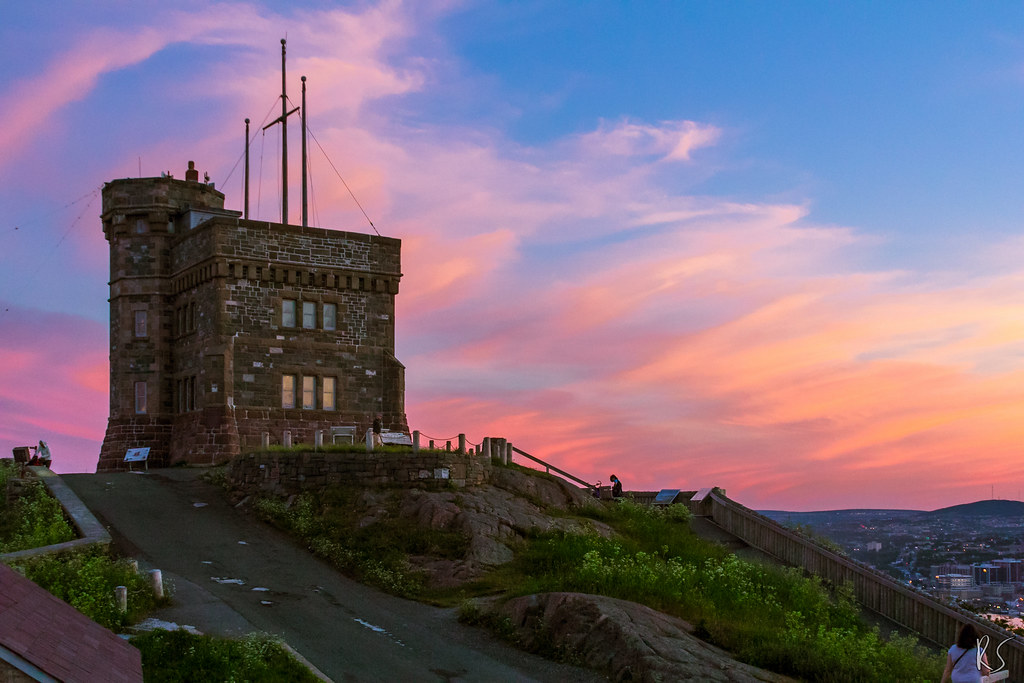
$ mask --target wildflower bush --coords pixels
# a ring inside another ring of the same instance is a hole
[[[519,594],[567,590],[599,594],[637,602],[681,617],[697,625],[697,634],[727,650],[744,662],[789,675],[815,681],[937,680],[943,667],[942,656],[931,655],[912,638],[881,639],[878,631],[863,626],[850,589],[842,587],[830,593],[816,577],[805,578],[800,571],[745,561],[696,537],[689,529],[684,507],[671,505],[667,509],[647,508],[625,503],[610,507],[603,519],[622,534],[613,539],[585,533],[546,533],[534,538],[515,561],[523,582]]]
[[[0,553],[7,553],[69,541],[76,537],[75,531],[65,516],[62,508],[57,500],[51,496],[43,484],[37,481],[28,482],[22,495],[11,500],[7,499],[7,485],[10,478],[17,475],[18,466],[4,463],[0,465],[0,536]]]
[[[295,660],[282,646],[280,642],[265,634],[254,634],[238,640],[191,634],[183,630],[171,631],[158,630],[134,637],[129,641],[141,651],[144,678],[147,683],[181,683],[193,681],[208,681],[270,683],[285,681],[300,683],[314,683],[319,680],[310,671]]]
[[[52,594],[71,605],[90,618],[115,632],[136,621],[159,605],[169,602],[168,597],[158,602],[146,577],[139,574],[129,560],[112,559],[104,549],[95,547],[76,551],[44,555],[17,561],[11,565],[28,578]],[[118,585],[128,588],[128,611],[124,614],[118,612],[114,590]],[[165,589],[171,588],[165,582]]]

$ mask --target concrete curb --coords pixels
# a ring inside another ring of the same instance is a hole
[[[53,553],[57,553],[97,544],[105,546],[111,542],[110,535],[78,497],[63,481],[59,476],[44,466],[27,467],[47,488],[58,501],[77,529],[80,537],[72,541],[9,553],[0,554],[0,561],[4,562]]]

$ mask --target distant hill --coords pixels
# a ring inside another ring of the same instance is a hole
[[[776,510],[762,510],[757,512],[783,524],[801,523],[816,526],[824,523],[865,519],[894,521],[904,519],[914,519],[918,520],[987,517],[995,517],[1005,519],[1024,516],[1024,502],[1013,500],[984,500],[971,503],[956,505],[929,511],[898,509],[851,509],[804,512],[795,512]]]
[[[955,517],[995,517],[1008,518],[1018,516],[1024,516],[1024,502],[1013,500],[984,500],[971,503],[952,506],[925,513],[929,517],[946,518]]]

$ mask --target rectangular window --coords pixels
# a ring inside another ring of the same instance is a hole
[[[313,376],[304,376],[302,379],[302,393],[303,409],[315,409],[316,405],[315,398],[315,392],[316,378]]]
[[[184,382],[180,378],[177,382],[177,413],[184,413]]]
[[[295,408],[296,375],[282,375],[282,408]]]
[[[336,401],[335,397],[336,393],[336,378],[332,377],[324,377],[322,380],[322,410],[335,410],[336,405]]]
[[[337,308],[336,304],[330,303],[325,303],[323,306],[323,314],[322,321],[324,330],[336,330],[336,314]]]
[[[282,327],[295,327],[296,317],[296,300],[282,300],[282,314],[281,323]]]
[[[147,413],[147,385],[145,381],[138,381],[134,383],[135,406],[135,414],[143,414]]]
[[[148,337],[147,329],[148,315],[146,310],[140,310],[135,312],[135,337]]]
[[[315,311],[316,307],[314,302],[302,302],[302,326],[306,329],[315,329],[315,317],[316,319]]]
[[[196,329],[196,305],[193,301],[188,307],[187,324],[188,331],[191,332]]]

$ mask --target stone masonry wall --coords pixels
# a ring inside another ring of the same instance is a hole
[[[312,442],[314,432],[336,426],[354,427],[361,436],[379,413],[386,429],[409,433],[404,405],[405,369],[395,356],[395,301],[401,277],[400,240],[373,235],[245,220],[223,209],[224,196],[205,183],[167,178],[113,180],[104,187],[103,230],[111,246],[111,412],[97,470],[120,469],[126,448],[150,446],[152,462],[212,464],[261,446],[264,433],[277,445],[288,430],[294,442]],[[139,412],[134,387],[144,381],[148,399],[144,414]],[[283,382],[295,378],[294,407],[284,405]],[[140,337],[134,325],[141,311],[148,315],[148,331]],[[296,321],[287,326],[282,316],[285,302],[296,307]],[[303,325],[303,304],[315,311],[314,325]],[[325,308],[335,311],[334,325],[325,324]],[[324,389],[333,385],[333,404]]]
[[[425,452],[402,454],[374,452],[255,452],[236,457],[229,464],[227,470],[228,483],[249,493],[261,492],[282,496],[322,490],[325,486],[341,484],[360,486],[396,485],[435,488],[484,484],[490,480],[492,467],[488,457],[470,454]],[[448,476],[444,478],[442,470],[447,470]]]

